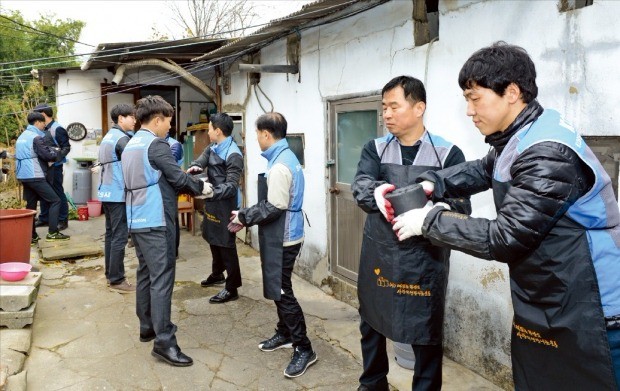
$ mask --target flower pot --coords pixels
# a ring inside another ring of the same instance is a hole
[[[36,211],[27,209],[4,209],[0,211],[0,263],[11,262],[17,262],[30,263],[30,244],[32,237],[33,221]]]

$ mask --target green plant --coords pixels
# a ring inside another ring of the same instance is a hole
[[[0,209],[21,209],[25,207],[26,206],[26,202],[15,197],[7,197],[9,198],[4,198],[0,199]]]
[[[68,219],[71,220],[78,220],[78,214],[77,209],[74,209],[70,207],[68,211]]]

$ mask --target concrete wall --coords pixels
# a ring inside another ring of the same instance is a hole
[[[114,75],[106,70],[92,70],[84,71],[74,70],[59,74],[57,85],[57,105],[56,116],[59,123],[65,126],[73,122],[79,122],[85,125],[88,130],[101,128],[102,120],[100,84],[112,80]],[[157,83],[164,86],[180,86],[180,92],[180,131],[184,130],[187,122],[198,122],[199,111],[204,104],[195,102],[207,102],[207,98],[193,87],[174,75],[160,71],[155,68],[149,68],[145,70],[134,70],[126,72],[125,76],[122,82],[128,84],[150,84]],[[70,158],[92,154],[96,157],[98,148],[87,140],[77,142],[71,141],[72,148],[64,168],[64,189],[71,194],[73,183],[73,172],[78,164]],[[194,74],[207,83],[213,80],[213,69],[206,69]],[[98,177],[92,176],[92,197],[96,199],[96,191],[98,184]],[[108,122],[111,127],[112,122],[109,118]]]
[[[591,7],[559,14],[556,1],[447,1],[440,1],[439,41],[416,48],[413,42],[412,1],[394,1],[338,22],[302,31],[300,75],[261,74],[260,86],[277,110],[287,117],[290,133],[305,133],[306,143],[306,166],[304,171],[307,189],[304,206],[311,220],[298,270],[301,275],[318,285],[330,276],[328,260],[328,208],[326,170],[326,144],[328,124],[326,102],[341,97],[366,94],[380,89],[391,77],[407,73],[427,82],[428,103],[425,121],[428,129],[453,141],[463,149],[467,159],[476,159],[487,153],[488,147],[465,113],[465,102],[456,80],[462,63],[476,50],[500,39],[524,47],[532,57],[538,70],[539,100],[543,106],[560,110],[585,135],[620,135],[617,125],[617,83],[615,65],[620,63],[620,25],[614,22],[620,15],[620,1],[597,1]],[[512,317],[507,266],[498,263],[482,261],[455,251],[452,256],[445,333],[446,352],[453,358],[506,388],[511,388],[509,333]],[[248,82],[246,73],[231,74],[232,94],[223,96],[224,109],[245,110],[246,125],[248,198],[250,205],[256,202],[256,175],[266,169],[254,133],[254,119],[263,112],[253,91],[245,106]],[[278,40],[261,51],[261,64],[286,64],[286,40]],[[474,216],[494,219],[495,213],[490,191],[473,197]],[[272,106],[259,91],[260,101],[267,110]],[[257,243],[257,229],[251,228],[253,243]]]

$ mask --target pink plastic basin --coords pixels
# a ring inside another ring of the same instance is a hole
[[[0,264],[0,277],[7,281],[18,281],[23,280],[30,271],[32,267],[30,264],[19,262],[8,262]]]

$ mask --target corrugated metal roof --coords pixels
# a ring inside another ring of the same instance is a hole
[[[235,40],[219,48],[193,59],[192,61],[222,59],[232,56],[255,51],[275,40],[297,31],[350,16],[389,1],[390,0],[320,0],[304,5],[300,10],[287,16],[272,21],[266,26],[247,36]]]

